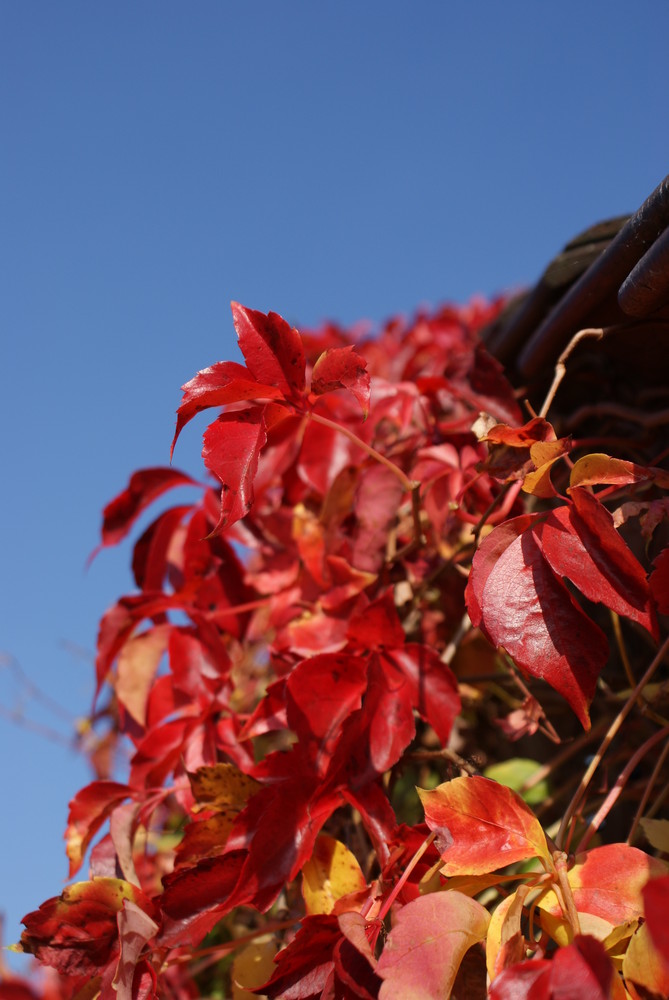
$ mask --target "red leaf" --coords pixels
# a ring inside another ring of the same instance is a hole
[[[453,724],[461,709],[461,704],[457,680],[451,670],[440,658],[436,651],[425,645],[414,643],[407,643],[402,648],[384,652],[383,657],[402,669],[410,684],[410,697],[412,706],[417,710],[422,719],[433,727],[443,746],[447,745]]]
[[[522,515],[499,524],[484,540],[475,556],[465,595],[469,616],[474,627],[480,627],[483,617],[481,602],[488,579],[500,556],[536,519],[538,515]]]
[[[266,399],[281,399],[285,396],[280,388],[270,384],[264,384],[249,373],[247,368],[234,362],[220,362],[199,372],[189,382],[182,386],[183,392],[182,402],[177,410],[177,424],[171,448],[171,456],[178,438],[184,426],[199,412],[212,407],[218,407],[231,403],[249,400]]]
[[[504,969],[492,982],[489,993],[489,1000],[550,1000],[549,985],[549,978],[551,963],[548,959],[527,960]]]
[[[601,603],[616,613],[638,622],[653,634],[656,630],[649,590],[644,571],[613,526],[608,513],[591,495],[583,493],[577,500],[590,519],[585,520],[574,506],[568,505],[552,511],[545,520],[535,527],[534,533],[546,560],[557,577],[566,577],[591,601]]]
[[[70,802],[67,829],[65,834],[67,855],[70,861],[69,877],[72,878],[80,868],[90,841],[115,807],[132,794],[131,788],[127,785],[112,781],[94,781],[79,791]]]
[[[277,969],[269,981],[259,988],[267,997],[285,1000],[309,1000],[313,997],[319,997],[333,973],[333,950],[342,935],[336,916],[328,915],[312,915],[302,919],[300,928],[291,942],[276,956]]]
[[[246,308],[236,302],[231,302],[233,321],[241,350],[245,358],[250,372],[257,381],[276,388],[284,397],[297,399],[303,394],[305,386],[305,356],[301,338],[297,330],[290,327],[282,317],[272,312],[266,315],[258,311]]]
[[[258,462],[258,455],[266,440],[266,433],[262,410],[259,406],[223,414],[206,429],[204,436],[203,457],[206,467],[222,482],[221,508],[219,520],[212,534],[216,534],[248,514],[254,499],[253,484]]]
[[[370,377],[366,369],[366,362],[352,346],[330,348],[321,355],[314,366],[311,383],[311,392],[319,395],[342,388],[349,389],[360,404],[366,419],[369,410],[370,390]]]
[[[444,862],[442,873],[449,876],[464,874],[485,874],[516,862],[539,856],[550,864],[550,855],[541,825],[521,797],[510,789],[490,779],[478,777],[456,778],[429,791],[418,788],[428,827],[437,833],[437,846]]]
[[[159,516],[140,537],[134,545],[132,563],[133,576],[138,587],[144,591],[158,590],[162,587],[168,568],[168,554],[175,535],[185,515],[193,508],[190,504],[169,509]]]
[[[377,973],[384,981],[379,993],[379,1000],[434,1000],[439,997],[448,997],[463,957],[471,946],[485,937],[490,918],[488,912],[476,901],[456,891],[444,891],[418,897],[400,909],[377,965]]]
[[[315,771],[321,775],[325,774],[332,757],[346,719],[361,707],[362,696],[367,686],[367,662],[363,657],[332,653],[314,656],[299,663],[288,677],[286,686],[288,719],[289,727],[296,731],[304,745],[313,744],[309,751],[313,756]]]
[[[571,944],[557,951],[552,960],[527,960],[504,969],[494,980],[490,989],[490,1000],[591,1000],[606,1000],[619,995],[613,988],[618,976],[601,942],[592,936],[578,935]],[[620,988],[620,996],[625,992]]]
[[[536,518],[519,517],[493,530],[477,551],[466,593],[469,612],[473,623],[480,626],[494,646],[503,646],[520,668],[531,676],[544,679],[567,700],[587,730],[590,726],[588,707],[594,694],[597,678],[607,659],[608,647],[605,635],[584,612],[551,569],[532,530],[523,530],[536,524]]]
[[[669,912],[669,874],[650,880],[643,889],[643,895],[644,909],[647,927],[654,945],[664,958],[665,963],[669,964],[669,924],[666,917]]]
[[[553,512],[564,523],[568,516],[571,530],[576,533],[583,546],[575,563],[581,565],[580,574],[572,562],[572,568],[576,570],[576,578],[554,566],[555,571],[568,576],[584,595],[641,624],[656,638],[658,634],[645,571],[614,527],[611,514],[593,495],[583,488],[571,488],[572,506]]]
[[[153,591],[122,598],[105,613],[100,623],[98,637],[98,651],[96,661],[96,672],[97,680],[96,697],[113,662],[126,641],[137,626],[143,619],[154,618],[169,610],[183,607],[183,600],[178,596]]]
[[[92,881],[76,883],[66,888],[60,896],[47,900],[35,911],[22,918],[26,928],[21,937],[22,951],[35,955],[42,963],[53,966],[65,975],[94,975],[101,972],[118,949],[117,913],[122,909],[125,899],[134,902],[152,918],[157,915],[156,908],[140,889],[122,880],[110,878],[99,878]]]
[[[354,509],[357,520],[353,545],[352,564],[358,569],[379,573],[384,563],[389,534],[392,526],[396,522],[404,491],[403,486],[392,471],[377,463],[359,471],[354,501]]]
[[[392,590],[386,590],[382,595],[352,617],[349,624],[347,634],[349,641],[368,651],[404,646],[405,636],[395,605]]]
[[[394,765],[415,735],[415,726],[410,695],[410,686],[403,672],[390,660],[375,654],[370,660],[368,688],[365,696],[362,723],[364,730],[363,738],[368,745],[370,762],[376,774],[382,774]]]
[[[116,544],[127,535],[138,516],[156,499],[171,488],[187,485],[199,485],[190,476],[172,469],[163,467],[143,469],[133,474],[126,489],[116,497],[104,508],[101,545],[90,555],[89,561],[93,559],[97,553],[103,547]]]

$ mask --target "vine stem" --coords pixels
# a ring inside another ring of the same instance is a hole
[[[433,830],[425,839],[415,853],[380,910],[378,917],[378,921],[383,921],[400,891],[418,862],[432,842],[435,838],[436,834]]]
[[[373,459],[387,468],[398,479],[405,491],[411,495],[411,505],[414,533],[414,542],[410,545],[420,545],[423,536],[420,520],[420,482],[410,479],[399,466],[376,449],[362,440],[357,434],[346,427],[312,411],[308,411],[307,418],[326,427],[344,435],[353,443]]]
[[[637,829],[640,822],[653,789],[662,770],[664,763],[669,752],[669,741],[661,752],[645,789],[628,835],[627,844],[632,845],[634,841]]]
[[[566,362],[572,352],[581,340],[589,338],[601,339],[608,330],[601,328],[587,328],[579,331],[574,335],[567,346],[559,357],[555,367],[554,377],[545,399],[539,411],[539,416],[545,418],[560,385],[566,373]]]
[[[664,641],[645,673],[611,724],[598,750],[580,781],[579,785],[564,814],[555,842],[558,847],[562,849],[566,833],[570,823],[582,801],[593,777],[606,751],[620,729],[623,723],[634,706],[640,693],[649,682],[663,660],[666,653],[669,648],[669,635]]]
[[[555,851],[553,855],[557,882],[553,887],[557,894],[565,917],[571,926],[574,936],[581,933],[579,916],[574,901],[572,889],[568,879],[567,866],[567,855],[561,851]]]
[[[657,732],[644,743],[631,757],[597,812],[588,825],[576,849],[576,853],[586,850],[592,838],[622,792],[632,772],[646,753],[665,736],[669,736],[669,725]]]
[[[407,492],[412,493],[421,485],[416,481],[410,480],[402,470],[393,462],[377,450],[363,441],[354,432],[322,415],[309,411],[306,416],[315,422],[344,435],[376,461],[388,468],[396,477]]]

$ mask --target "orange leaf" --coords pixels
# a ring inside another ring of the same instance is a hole
[[[608,485],[627,485],[651,479],[648,470],[634,463],[614,458],[602,453],[593,453],[580,458],[574,465],[570,474],[570,489],[577,486]]]
[[[490,779],[476,776],[456,778],[430,791],[417,789],[425,810],[426,824],[437,833],[436,844],[445,863],[442,869],[443,875],[484,874],[516,862],[535,857],[540,857],[548,869],[553,865],[542,827],[522,798],[510,789]]]

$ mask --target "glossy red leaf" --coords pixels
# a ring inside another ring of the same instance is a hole
[[[473,623],[480,626],[493,645],[504,647],[520,668],[531,676],[544,679],[567,700],[585,728],[590,726],[588,708],[594,694],[597,678],[607,659],[608,645],[603,632],[588,617],[550,567],[532,530],[522,530],[537,523],[522,516],[493,530],[477,551],[466,593],[469,612]]]
[[[645,572],[613,526],[610,515],[594,497],[582,490],[573,492],[576,503],[551,511],[547,518],[536,525],[534,532],[545,559],[558,577],[566,577],[591,601],[601,603],[609,609],[642,625],[652,634],[656,633],[656,626]]]
[[[638,622],[657,638],[658,632],[645,571],[614,527],[611,514],[587,489],[574,488],[570,490],[573,506],[566,507],[571,529],[580,538],[588,558],[582,558],[582,568],[576,579],[572,581],[588,599],[599,601],[618,613]]]
[[[479,547],[475,555],[465,594],[468,612],[474,628],[482,625],[483,617],[481,602],[486,589],[487,581],[499,558],[512,543],[535,522],[538,515],[529,515],[525,514],[505,521],[488,534]]]
[[[366,418],[369,410],[370,390],[370,376],[366,369],[366,361],[352,346],[330,348],[320,356],[313,368],[311,384],[311,392],[319,395],[342,388],[350,391],[359,402]]]
[[[256,379],[245,367],[234,362],[220,362],[199,372],[189,382],[182,386],[183,394],[182,401],[177,411],[177,424],[171,448],[172,455],[178,438],[184,426],[198,413],[206,409],[243,401],[282,399],[285,394],[280,387]]]
[[[112,781],[101,780],[93,782],[79,791],[70,802],[67,827],[65,835],[66,845],[66,852],[70,862],[69,877],[72,878],[80,868],[87,849],[92,839],[115,807],[132,794],[132,789],[127,785]]]
[[[234,324],[239,344],[252,376],[259,382],[274,387],[287,398],[297,399],[303,394],[305,386],[305,356],[301,338],[297,330],[293,328],[278,314],[271,312],[267,314],[245,307],[233,301],[231,305]]]
[[[415,725],[411,701],[411,687],[403,672],[390,660],[375,654],[370,659],[368,682],[361,721],[361,741],[367,744],[370,764],[376,774],[383,774],[396,763],[415,735]]]
[[[159,497],[172,488],[188,485],[199,485],[190,476],[167,467],[155,467],[138,471],[131,476],[128,486],[104,508],[101,545],[95,550],[90,559],[103,547],[117,544],[126,536],[141,513]]]
[[[433,893],[417,898],[400,909],[376,968],[377,973],[383,980],[378,1000],[434,1000],[439,997],[448,997],[463,957],[471,946],[485,937],[490,917],[482,905],[469,897],[455,891]]]
[[[257,407],[223,414],[206,429],[203,439],[204,443],[202,455],[206,466],[222,483],[220,516],[213,533],[218,533],[249,513],[254,499],[253,483],[257,468],[259,452],[267,439],[262,409]]]
[[[464,874],[485,874],[516,862],[538,857],[550,866],[550,854],[541,825],[521,797],[510,789],[490,779],[477,776],[456,778],[431,790],[418,789],[428,827],[437,834],[436,843],[444,862],[442,873],[448,876]]]

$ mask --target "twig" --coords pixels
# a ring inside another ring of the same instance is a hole
[[[561,353],[555,366],[554,378],[538,414],[541,417],[545,417],[548,410],[566,373],[566,362],[569,357],[578,344],[584,339],[593,338],[598,340],[602,338],[607,331],[603,328],[586,328],[576,333],[572,338],[562,353]]]
[[[651,775],[645,786],[643,795],[633,821],[626,841],[629,846],[633,843],[638,826],[643,815],[650,795],[662,769],[667,756],[669,753],[669,740],[662,750]]]
[[[665,736],[669,736],[669,725],[657,732],[644,743],[631,757],[602,804],[593,818],[588,824],[576,850],[577,853],[586,850],[589,843],[601,824],[608,814],[620,795],[626,784],[629,777],[639,762],[648,751]]]
[[[575,814],[605,753],[635,704],[639,694],[650,680],[662,662],[669,647],[669,635],[660,647],[645,673],[611,724],[598,750],[583,776],[576,791],[565,812],[555,841],[558,847],[562,848],[567,830],[572,818]]]

